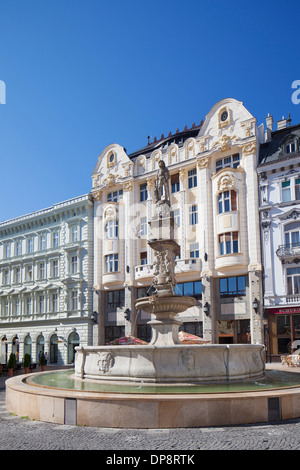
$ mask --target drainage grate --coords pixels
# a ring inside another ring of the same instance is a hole
[[[280,398],[278,397],[274,397],[272,398],[268,398],[268,421],[273,421],[280,420],[281,418],[281,407]]]
[[[76,425],[77,423],[77,401],[76,399],[72,399],[66,398],[65,401],[65,415],[64,424],[69,425]]]

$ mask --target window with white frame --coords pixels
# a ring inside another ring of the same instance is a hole
[[[118,237],[118,220],[116,219],[110,219],[112,220],[108,220],[108,221],[105,225],[105,230],[104,228],[105,234],[105,238],[109,239]]]
[[[25,310],[27,315],[31,315],[32,313],[32,299],[31,295],[26,295],[25,300]]]
[[[199,243],[194,243],[190,245],[190,258],[199,258]]]
[[[44,234],[40,236],[39,241],[39,243],[40,247],[39,245],[40,250],[45,250],[46,248],[46,234],[45,236]]]
[[[9,273],[10,275],[9,269],[4,269],[2,273],[2,281],[4,286],[8,286],[9,284],[9,277],[10,279]]]
[[[38,311],[40,314],[45,313],[45,296],[44,294],[40,294],[38,297]]]
[[[232,190],[230,191],[226,191],[219,194],[218,199],[218,210],[219,214],[226,212],[235,211],[237,210],[236,195],[236,191]]]
[[[118,270],[118,266],[119,261],[118,258],[118,254],[111,254],[105,256],[105,273],[110,273],[119,271]]]
[[[51,300],[51,310],[54,314],[54,312],[58,312],[58,294],[59,293],[56,292],[52,293],[50,298]]]
[[[77,225],[73,225],[71,228],[71,241],[73,242],[77,242],[79,239],[79,234],[78,227]]]
[[[219,235],[219,254],[222,255],[234,253],[238,253],[239,249],[238,234],[238,232],[230,232]]]
[[[174,193],[179,192],[180,190],[180,184],[179,173],[172,175],[171,176],[171,192]]]
[[[190,225],[194,225],[198,224],[198,205],[192,205],[189,209],[189,223]]]
[[[300,267],[293,267],[291,268],[287,268],[287,294],[290,295],[296,295],[300,294]]]
[[[57,232],[53,232],[52,237],[52,247],[58,247],[59,245],[59,233]]]
[[[76,274],[78,271],[78,259],[77,255],[73,254],[70,259],[70,270],[71,274]]]
[[[29,238],[27,242],[27,252],[29,253],[33,253],[34,249],[34,242],[33,238]]]
[[[188,188],[191,189],[195,187],[197,187],[197,172],[196,168],[193,169],[188,171]]]
[[[13,303],[14,307],[14,315],[18,316],[19,314],[20,316],[20,300],[19,296],[16,296],[14,299]]]
[[[59,260],[55,259],[51,261],[51,273],[52,277],[58,277],[59,275],[59,266],[58,261]]]
[[[300,227],[298,222],[294,222],[289,224],[285,225],[284,230],[285,241],[285,245],[291,247],[300,245]]]
[[[11,255],[11,247],[10,243],[7,243],[4,248],[4,252],[5,258],[9,258]]]
[[[176,227],[180,227],[180,209],[175,209],[173,213],[174,215],[174,223],[178,226]]]
[[[7,299],[5,299],[3,305],[3,316],[8,317],[9,315],[9,300]]]
[[[120,189],[122,190],[112,192],[107,194],[107,202],[119,202],[119,200],[123,199],[123,189]]]
[[[296,143],[295,139],[289,139],[285,144],[284,149],[286,154],[294,153],[296,150]]]
[[[26,265],[25,270],[25,279],[28,283],[29,282],[33,280],[33,266],[31,265]]]
[[[292,178],[281,181],[281,198],[282,202],[289,202],[295,200],[299,200],[300,198],[300,178],[298,177],[296,178]]]
[[[147,183],[144,183],[140,185],[140,201],[142,202],[147,200],[148,198]]]
[[[146,236],[147,234],[148,225],[147,222],[147,217],[142,217],[141,220],[141,225],[140,223],[141,231],[141,235],[144,236],[142,235]]]
[[[77,289],[73,289],[71,292],[71,310],[76,311],[74,310],[78,310],[78,291]]]
[[[21,241],[17,241],[15,245],[15,252],[16,256],[21,256],[22,252],[22,245]]]
[[[45,264],[46,263],[42,262],[38,264],[38,276],[39,280],[44,280],[46,275],[46,269]]]
[[[14,270],[14,283],[16,284],[20,284],[21,282],[21,268],[19,267],[15,267]]]
[[[239,166],[240,162],[240,156],[238,153],[223,158],[216,161],[216,172],[224,168],[232,167],[230,168],[236,168]]]

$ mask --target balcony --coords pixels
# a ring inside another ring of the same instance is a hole
[[[280,245],[276,251],[277,256],[282,260],[287,259],[292,259],[296,257],[300,256],[300,243],[294,243],[290,244]]]
[[[188,272],[200,272],[201,268],[201,262],[199,258],[190,258],[186,259],[179,259],[175,261],[175,274],[178,274]],[[135,267],[135,280],[147,279],[153,276],[153,265],[146,264],[144,265],[139,265]]]

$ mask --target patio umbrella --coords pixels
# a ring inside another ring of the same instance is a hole
[[[180,331],[178,336],[179,336],[180,341],[184,344],[201,344],[210,343],[210,341],[205,340],[202,338],[195,335],[190,334],[184,331]]]
[[[121,337],[114,340],[106,344],[111,345],[145,345],[149,344],[147,342],[133,336],[129,335],[123,337]]]

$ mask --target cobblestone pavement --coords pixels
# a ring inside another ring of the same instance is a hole
[[[300,450],[300,419],[270,423],[263,423],[252,425],[221,427],[202,428],[147,430],[117,429],[88,427],[83,427],[45,423],[31,420],[25,417],[17,417],[8,413],[5,404],[5,380],[0,381],[0,450],[93,450],[122,451],[117,455],[127,454],[125,452],[146,450],[154,452],[171,452],[186,451],[190,454],[198,450]]]

